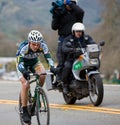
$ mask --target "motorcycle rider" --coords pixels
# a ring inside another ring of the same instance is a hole
[[[18,76],[22,86],[21,89],[21,97],[23,113],[22,117],[24,122],[27,123],[28,123],[32,120],[31,119],[29,115],[27,107],[28,95],[28,91],[30,86],[28,82],[28,79],[30,79],[29,70],[34,73],[34,72],[38,74],[44,73],[46,72],[44,67],[42,63],[40,61],[38,57],[41,54],[39,53],[43,53],[45,58],[50,66],[54,66],[54,63],[52,59],[48,48],[44,40],[42,35],[39,31],[35,30],[31,30],[29,34],[28,35],[28,40],[25,41],[21,43],[16,54],[17,58],[17,65],[16,65]],[[41,85],[44,85],[45,77],[46,77],[45,75],[41,75],[40,80]]]
[[[63,53],[66,54],[66,58],[63,69],[62,76],[63,91],[66,95],[69,91],[68,85],[69,83],[68,77],[69,79],[71,72],[72,74],[72,65],[74,60],[79,57],[80,54],[81,56],[82,52],[79,48],[86,48],[86,45],[89,44],[95,44],[95,43],[92,38],[88,35],[85,35],[85,27],[83,23],[78,22],[74,24],[73,23],[72,30],[72,35],[70,35],[64,39],[63,43],[62,48]]]
[[[64,38],[71,34],[71,29],[72,25],[76,22],[83,22],[83,19],[84,13],[83,9],[78,6],[77,4],[77,0],[64,0],[64,7],[63,9],[59,9],[59,6],[57,9],[57,6],[53,12],[52,21],[52,22],[51,26],[53,30],[58,30],[58,34],[59,36],[58,40],[57,55],[58,64],[56,69],[57,77],[56,75],[57,79],[56,77],[57,80],[55,81],[59,81],[60,79],[61,74],[63,65],[64,65],[65,56],[64,55],[62,52],[62,46]],[[54,72],[53,70],[52,72]]]

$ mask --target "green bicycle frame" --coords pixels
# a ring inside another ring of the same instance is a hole
[[[44,110],[48,109],[47,108],[46,105],[43,94],[40,94],[38,93],[42,93],[42,89],[41,90],[42,87],[40,83],[39,78],[41,76],[35,76],[35,79],[31,80],[30,83],[30,84],[34,82],[36,82],[35,91],[34,89],[33,103],[35,103],[35,101],[38,102],[38,109],[40,109],[41,105],[40,95],[42,96],[43,106],[44,104],[45,109]],[[29,93],[32,93],[30,91],[29,89]],[[41,92],[40,92],[40,91],[41,91]]]

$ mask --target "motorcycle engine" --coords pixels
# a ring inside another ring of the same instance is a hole
[[[87,97],[89,95],[88,84],[88,82],[86,81],[73,80],[70,84],[69,87],[72,92],[76,97],[77,95],[77,98],[82,99],[80,98]]]

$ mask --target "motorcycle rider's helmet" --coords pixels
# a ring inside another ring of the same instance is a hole
[[[35,43],[41,43],[43,41],[43,37],[41,33],[39,31],[35,30],[31,30],[29,34],[28,35],[28,41]]]
[[[72,34],[76,31],[80,31],[84,32],[85,31],[85,27],[83,23],[76,22],[78,23],[74,23],[72,27]]]
[[[78,0],[69,0],[72,2],[77,4],[78,2]]]
[[[78,2],[78,0],[68,0],[64,1],[64,4],[68,4],[73,3],[77,4]]]

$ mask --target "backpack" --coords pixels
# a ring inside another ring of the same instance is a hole
[[[17,53],[16,51],[16,56],[19,56],[21,50],[24,46],[28,44],[28,41],[26,40],[22,42],[18,45]]]

